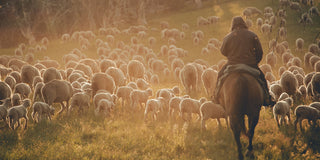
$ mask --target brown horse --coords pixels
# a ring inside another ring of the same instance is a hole
[[[260,110],[263,103],[263,90],[259,83],[254,77],[247,73],[239,73],[234,72],[229,75],[225,80],[220,90],[218,100],[221,105],[225,107],[226,112],[230,119],[230,125],[234,135],[238,150],[238,158],[243,160],[242,147],[240,141],[240,134],[242,130],[249,139],[249,143],[248,150],[246,156],[253,156],[252,145],[252,141],[254,134],[254,130],[258,122],[259,118]],[[244,116],[247,115],[248,119],[248,124],[249,130],[247,133],[244,121]]]

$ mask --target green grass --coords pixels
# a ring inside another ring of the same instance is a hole
[[[218,126],[215,120],[207,120],[207,130],[201,132],[200,123],[194,120],[189,125],[185,125],[179,118],[175,121],[168,121],[165,115],[160,115],[158,121],[144,123],[143,118],[143,110],[133,111],[127,108],[121,108],[119,104],[110,118],[94,117],[93,106],[84,114],[73,113],[69,116],[65,114],[54,116],[52,121],[44,121],[38,124],[30,120],[27,131],[19,127],[15,132],[5,127],[0,128],[0,159],[236,159],[237,155],[236,147],[231,129],[222,120],[222,127]],[[214,37],[220,40],[229,32],[232,16],[239,15],[246,6],[254,6],[262,10],[266,6],[272,6],[276,10],[277,1],[267,0],[262,1],[254,0],[239,0],[237,1],[216,3],[211,1],[205,1],[202,9],[196,9],[192,6],[188,6],[178,11],[171,11],[148,18],[149,28],[159,28],[159,23],[164,20],[169,22],[171,27],[180,29],[182,23],[190,24],[190,30],[186,31],[186,39],[177,41],[177,46],[186,49],[190,54],[182,59],[187,63],[199,58],[207,61],[212,65],[224,58],[219,52],[206,56],[201,55],[201,49],[207,44],[207,40]],[[292,124],[278,128],[269,108],[262,108],[260,120],[256,128],[253,144],[256,159],[316,159],[320,157],[320,143],[319,128],[306,127],[304,132],[295,132]],[[296,22],[300,14],[287,9],[287,27],[288,33],[287,40],[292,51],[296,55],[303,59],[303,54],[295,52],[295,40],[301,36],[305,41],[304,54],[308,45],[313,42],[315,34],[319,32],[320,20],[318,16],[313,18],[314,24],[305,28]],[[50,43],[46,52],[35,54],[36,59],[42,59],[45,55],[57,60],[62,64],[62,57],[73,49],[80,46],[75,42],[62,43],[60,39],[53,39]],[[200,27],[196,26],[196,20],[198,16],[205,16],[216,15],[221,17],[221,21],[216,25],[204,26]],[[161,88],[173,87],[177,85],[182,89],[182,85],[171,77],[161,77],[161,84],[152,87],[155,91]],[[201,29],[205,34],[205,39],[197,46],[192,45],[191,32]],[[149,31],[147,35],[157,37],[157,44],[151,48],[157,53],[160,51],[160,46],[167,43],[166,39],[161,41],[159,31]],[[268,53],[268,37],[264,37],[254,25],[252,30],[258,34],[264,49],[264,54]],[[92,46],[84,52],[88,57],[97,58],[95,42],[91,41]],[[13,55],[14,47],[0,50],[0,55]],[[130,42],[129,36],[123,35],[116,37],[116,41]],[[243,153],[248,143],[247,138],[242,135]],[[206,96],[204,90],[200,93],[195,93],[194,97]],[[147,39],[141,42],[147,45]],[[284,64],[279,61],[278,67]],[[277,68],[273,72],[277,76]],[[165,62],[167,57],[161,57]],[[6,125],[1,121],[0,126]],[[60,106],[54,105],[58,110]],[[104,40],[106,37],[98,37]],[[272,37],[276,37],[274,32]],[[308,125],[304,121],[304,126]],[[264,58],[261,64],[265,62]],[[129,26],[121,26],[125,28]]]

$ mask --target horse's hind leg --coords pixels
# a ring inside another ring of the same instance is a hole
[[[240,159],[240,160],[244,159],[242,152],[242,148],[240,140],[240,134],[242,129],[240,124],[239,123],[240,118],[238,117],[230,117],[230,126],[233,132],[235,140],[237,145],[238,151],[238,159]]]
[[[258,122],[259,118],[259,114],[255,116],[248,116],[249,128],[248,136],[249,140],[249,146],[247,148],[248,150],[246,154],[247,157],[252,157],[252,158],[254,157],[253,152],[252,141],[254,134],[255,128]]]

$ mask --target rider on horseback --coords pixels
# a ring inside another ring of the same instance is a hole
[[[241,64],[245,64],[258,70],[260,74],[257,79],[261,85],[264,91],[264,101],[263,106],[272,106],[276,103],[272,99],[269,93],[267,82],[263,73],[258,66],[258,64],[261,60],[263,55],[263,50],[260,42],[256,34],[251,31],[249,31],[247,26],[241,16],[235,16],[232,21],[231,32],[224,38],[223,43],[220,50],[223,55],[227,57],[227,64],[222,67],[218,74],[218,78],[217,87],[215,91],[214,100],[216,102],[218,102],[218,93],[220,89],[222,83],[220,79],[226,69],[230,65]]]

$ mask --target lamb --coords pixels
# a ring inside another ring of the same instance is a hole
[[[4,79],[4,81],[7,85],[8,84],[11,89],[12,90],[13,90],[15,85],[16,85],[16,81],[15,78],[9,75]]]
[[[295,109],[294,113],[296,116],[296,120],[294,122],[295,129],[297,129],[297,123],[299,122],[301,132],[302,130],[303,132],[302,124],[302,120],[307,119],[308,119],[309,125],[311,125],[311,121],[312,121],[314,126],[316,125],[316,120],[320,118],[320,111],[313,107],[312,107],[305,105],[300,105]]]
[[[68,107],[69,105],[69,101],[73,94],[73,90],[71,85],[69,82],[62,80],[56,80],[56,79],[47,83],[42,87],[41,91],[41,95],[43,98],[45,103],[46,103],[50,106],[54,103],[60,103],[61,105],[61,110],[57,113],[60,114],[61,114],[64,109],[67,108],[68,111],[67,105]],[[66,102],[66,106],[64,105],[64,101]]]
[[[187,93],[194,92],[197,90],[198,78],[198,74],[197,69],[193,64],[189,63],[185,65],[180,72],[180,80],[184,87]]]
[[[216,119],[217,119],[218,122],[220,126],[221,122],[220,124],[220,118],[225,118],[228,127],[228,120],[227,115],[225,110],[221,105],[213,103],[213,102],[208,101],[204,103],[200,106],[201,123],[201,127],[204,131],[206,129],[205,125],[205,121],[209,119],[209,118]]]
[[[136,80],[136,83],[139,89],[142,90],[146,90],[147,88],[151,87],[151,85],[143,79],[141,78],[140,78]]]
[[[20,94],[16,93],[14,93],[11,98],[12,106],[15,106],[20,105],[21,99],[21,98]]]
[[[200,119],[200,108],[201,104],[203,104],[206,100],[205,98],[201,98],[198,100],[190,98],[186,98],[182,100],[181,101],[179,105],[180,113],[181,118],[185,121],[187,121],[187,119],[186,119],[184,114],[187,113],[189,118],[188,117],[189,121],[190,121],[192,117],[191,118],[191,113],[195,113],[199,115],[199,118],[197,119]]]
[[[31,104],[31,103],[30,99],[24,99],[22,103],[22,105],[16,106],[13,107],[8,110],[9,124],[10,128],[13,130],[15,130],[15,128],[14,126],[17,121],[18,123],[18,128],[20,125],[20,118],[24,118],[26,120],[25,125],[25,129],[27,129],[28,118],[27,115],[27,106],[28,108]]]
[[[174,97],[174,93],[173,89],[167,88],[161,88],[163,89],[159,89],[156,93],[156,97],[163,97],[165,101],[165,104],[163,109],[166,111],[168,111],[169,102],[172,97]]]
[[[129,62],[127,68],[127,73],[129,77],[129,79],[130,81],[135,79],[136,78],[143,78],[144,76],[145,71],[145,67],[144,67],[143,63],[140,62],[136,60],[132,60],[130,61]]]
[[[126,86],[122,86],[118,88],[116,94],[116,96],[120,99],[121,97],[122,101],[121,106],[123,107],[126,101],[128,104],[130,101],[130,94],[133,90],[133,88]]]
[[[275,97],[273,98],[278,99],[279,98],[283,91],[282,92],[282,87],[278,84],[271,84],[270,87],[270,91],[274,93]]]
[[[101,99],[103,100],[100,100],[95,110],[95,116],[97,116],[102,115],[106,117],[110,116],[111,111],[114,109],[115,105],[113,102],[106,99]]]
[[[33,80],[35,76],[40,76],[40,73],[38,69],[30,65],[26,65],[22,67],[21,72],[21,78],[22,82],[28,84],[32,89],[33,87]]]
[[[9,98],[7,98],[1,101],[4,103],[1,105],[0,106],[0,120],[4,120],[5,123],[7,123],[6,119],[7,119],[8,112],[7,110],[12,106],[11,99]]]
[[[41,102],[35,102],[32,107],[33,112],[32,113],[32,118],[35,122],[39,123],[43,118],[49,118],[51,121],[51,116],[53,116],[55,111],[55,108],[51,106],[50,107],[47,103]],[[37,117],[34,116],[37,114]]]
[[[92,78],[91,82],[92,90],[92,97],[94,97],[94,96],[98,90],[103,89],[107,90],[110,94],[114,93],[115,89],[116,88],[115,83],[112,77],[107,74],[103,73],[95,73]]]
[[[154,120],[158,119],[157,118],[157,116],[158,112],[163,111],[163,106],[165,105],[165,101],[163,97],[159,97],[156,99],[149,99],[146,103],[146,105],[144,115],[144,121],[148,120],[147,119],[148,114],[150,111],[153,119]]]
[[[89,108],[90,104],[91,96],[90,97],[92,89],[88,89],[83,92],[80,92],[75,94],[71,97],[71,101],[70,103],[69,110],[71,110],[76,106],[80,107],[79,108],[79,112],[80,112],[84,113],[83,112],[85,108],[83,107],[85,107]]]
[[[184,95],[186,96],[178,97],[172,97],[169,102],[169,111],[168,113],[169,117],[173,118],[174,114],[175,113],[176,113],[180,112],[179,105],[182,99],[186,98],[190,98],[190,96],[188,95]]]
[[[142,107],[142,103],[146,104],[147,100],[148,100],[149,96],[152,96],[152,90],[150,87],[149,89],[141,91],[142,90],[133,90],[130,94],[131,107],[134,108],[139,104],[140,106],[141,109]]]
[[[208,97],[214,96],[213,95],[213,93],[216,87],[217,78],[218,76],[218,72],[210,68],[206,68],[208,69],[204,70],[201,76],[202,82],[205,89]]]
[[[14,87],[13,93],[19,93],[23,99],[28,98],[31,93],[31,89],[29,85],[25,83],[18,83],[17,85],[16,83],[15,89]]]
[[[296,94],[298,86],[298,83],[296,78],[293,73],[292,73],[289,71],[285,71],[282,75],[280,80],[280,84],[284,92],[285,92],[292,96]]]
[[[50,82],[50,81],[55,79],[60,80],[62,79],[62,77],[60,73],[56,68],[53,67],[49,67],[51,68],[46,69],[43,74],[43,82],[46,83]]]
[[[104,90],[99,90],[99,94],[98,92],[93,98],[93,103],[96,109],[98,106],[99,101],[103,100],[101,99],[106,99],[114,103],[115,104],[118,97],[116,95],[112,94],[111,94],[108,92]]]
[[[126,79],[124,73],[118,68],[113,67],[109,67],[106,71],[106,73],[112,77],[115,83],[115,86],[119,87],[120,86],[124,86],[126,82]]]
[[[290,121],[290,108],[293,104],[293,99],[289,97],[290,98],[287,98],[283,100],[277,102],[273,108],[273,114],[279,128],[281,122],[281,125],[284,121],[285,123],[285,116],[287,116],[290,124],[291,119]],[[281,116],[280,121],[280,124],[279,122],[279,121],[278,117]]]

